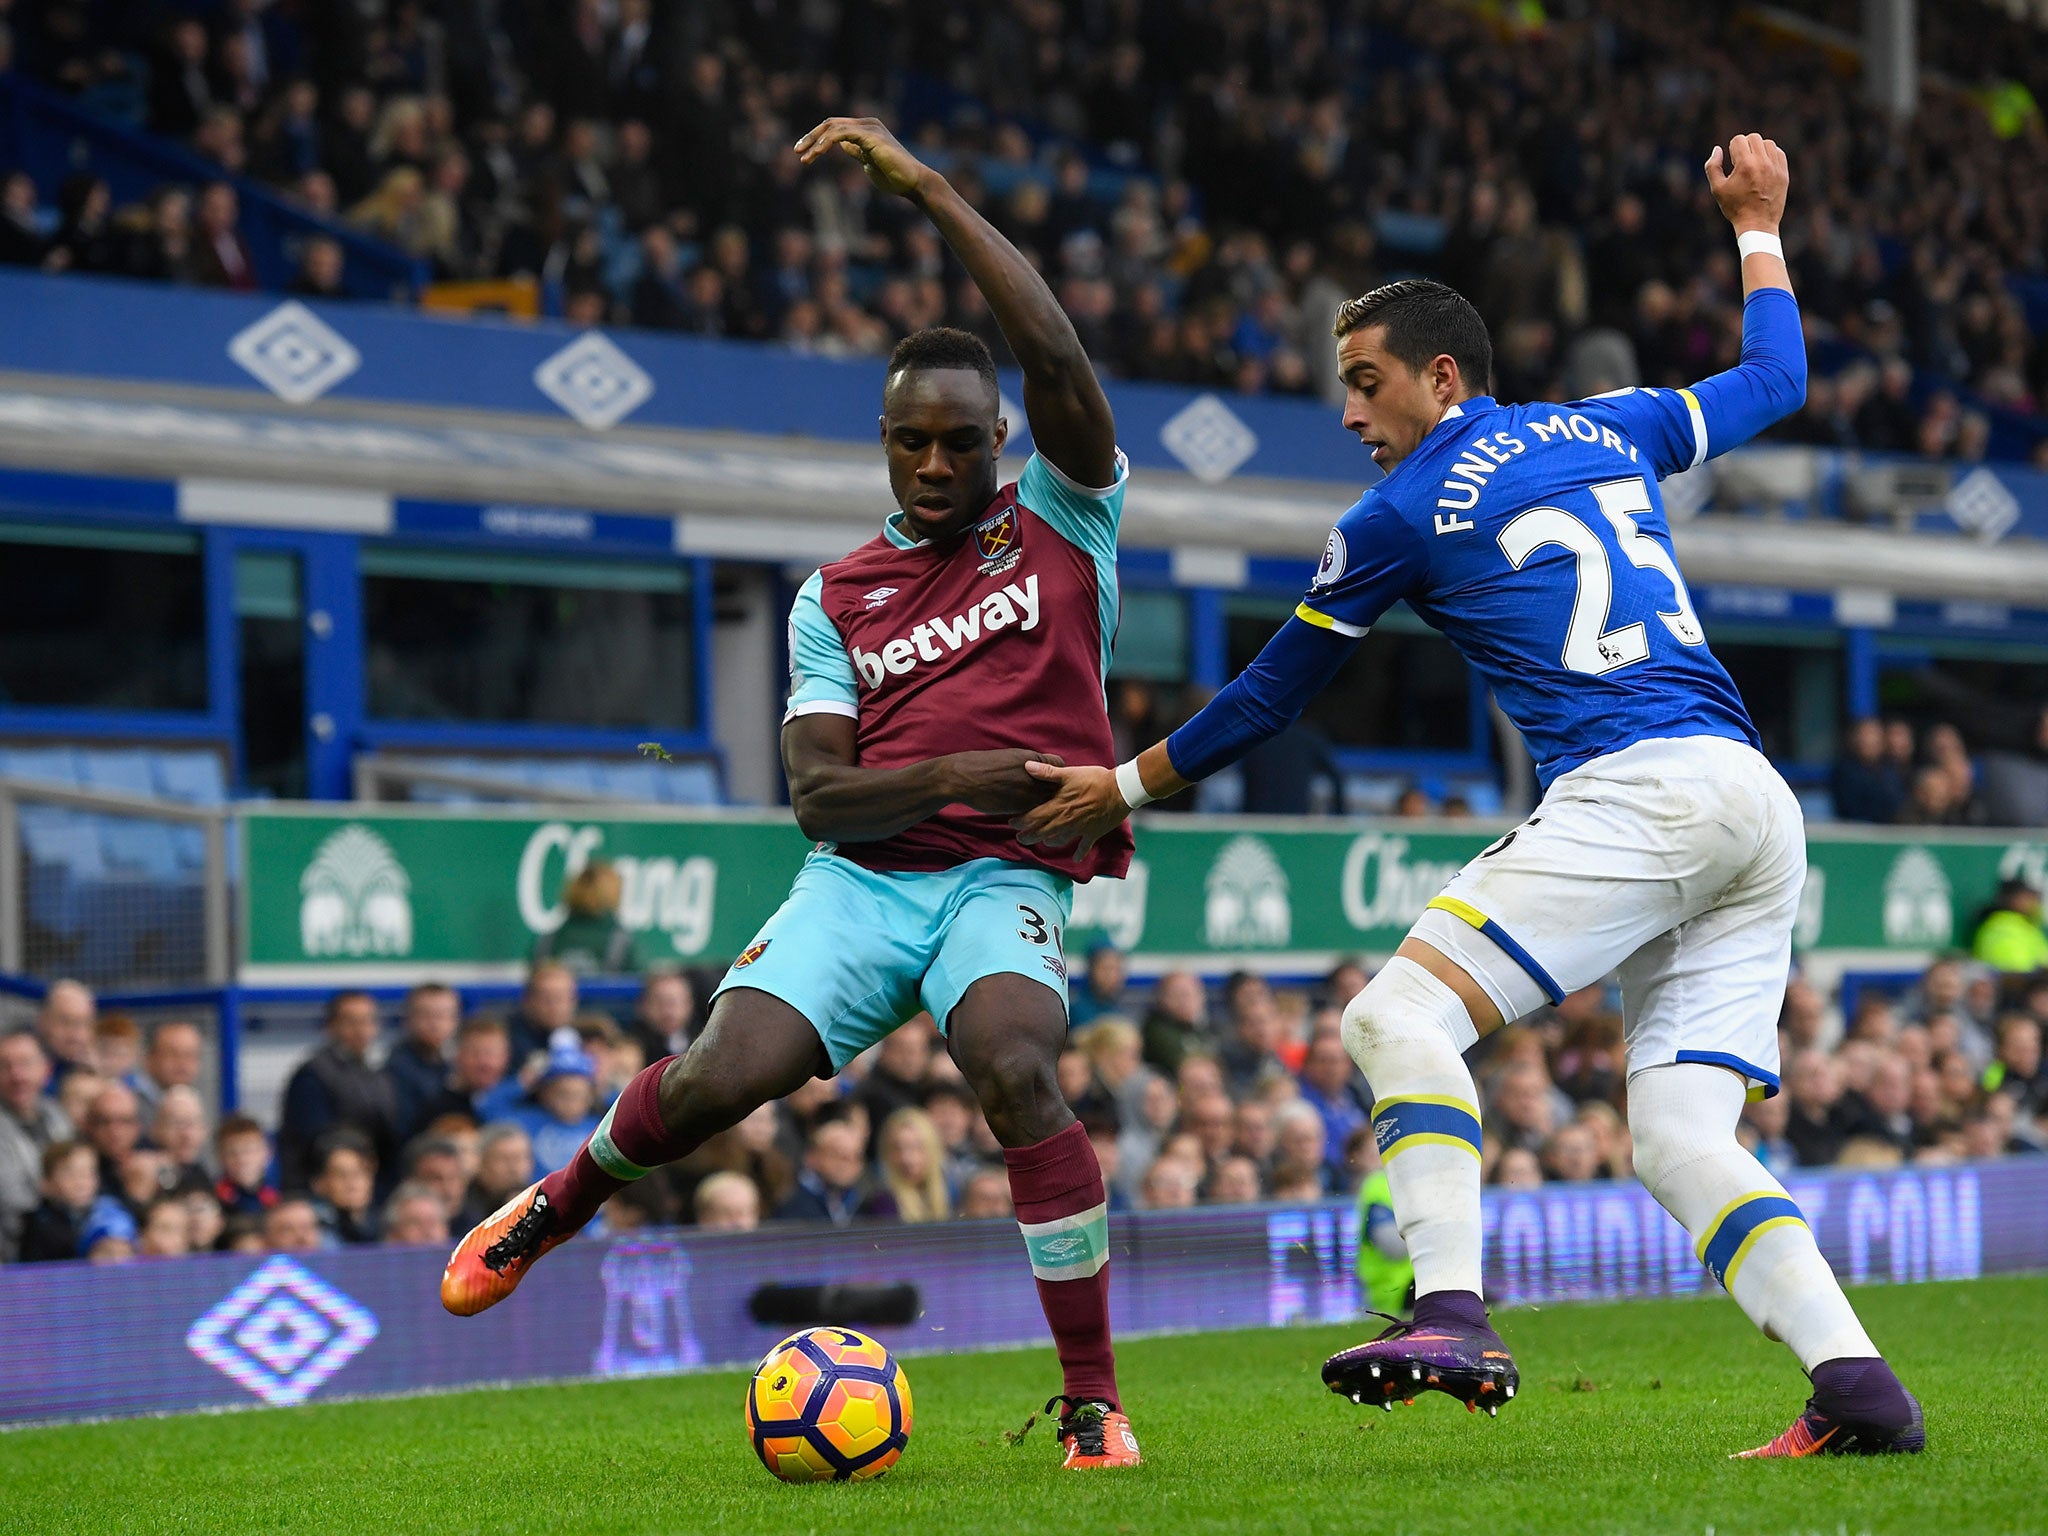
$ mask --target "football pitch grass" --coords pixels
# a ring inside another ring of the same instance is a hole
[[[1725,1456],[1780,1432],[1805,1400],[1805,1381],[1787,1353],[1759,1338],[1726,1297],[1501,1311],[1496,1319],[1523,1372],[1521,1395],[1494,1421],[1433,1393],[1386,1414],[1326,1394],[1316,1374],[1325,1354],[1362,1336],[1362,1328],[1322,1326],[1128,1341],[1119,1351],[1121,1382],[1148,1464],[1130,1471],[1064,1474],[1043,1420],[1017,1445],[1005,1440],[1058,1382],[1050,1349],[910,1359],[915,1432],[901,1465],[876,1484],[782,1486],[758,1465],[743,1434],[741,1374],[538,1387],[26,1431],[0,1436],[0,1531],[565,1532],[1056,1532],[1066,1536],[1155,1532],[1586,1533],[1742,1533],[2037,1532],[2048,1528],[2048,1422],[2039,1385],[2048,1374],[2048,1276],[1857,1290],[1858,1310],[1926,1406],[1930,1451],[1918,1457],[1732,1463]]]

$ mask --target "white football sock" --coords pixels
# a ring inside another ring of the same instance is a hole
[[[1460,1052],[1477,1037],[1469,1013],[1454,991],[1410,959],[1396,957],[1348,1004],[1343,1017],[1343,1040],[1375,1095],[1374,1130],[1389,1183],[1397,1227],[1413,1261],[1417,1296],[1443,1291],[1481,1293],[1480,1114],[1475,1086]]]
[[[1879,1356],[1785,1188],[1734,1138],[1747,1087],[1736,1073],[1712,1065],[1686,1063],[1646,1068],[1628,1080],[1629,1119],[1637,1173],[1648,1190],[1693,1236],[1695,1248],[1743,1310],[1770,1337],[1785,1343],[1809,1372],[1825,1360]]]

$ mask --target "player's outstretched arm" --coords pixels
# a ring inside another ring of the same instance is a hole
[[[1032,264],[952,188],[945,178],[917,159],[875,118],[830,118],[799,140],[795,148],[805,164],[812,164],[835,145],[858,160],[875,186],[913,202],[925,213],[965,267],[987,301],[1024,373],[1024,403],[1036,449],[1066,476],[1084,487],[1107,487],[1116,481],[1114,420],[1111,409],[1070,320]]]
[[[1136,808],[1174,794],[1238,761],[1254,747],[1286,730],[1356,648],[1358,635],[1336,632],[1294,617],[1287,620],[1250,666],[1172,735],[1116,770],[1092,766],[1060,767],[1043,762],[1027,763],[1024,772],[1054,789],[1050,798],[1014,817],[1011,824],[1022,844],[1058,847],[1077,842],[1083,855]]]
[[[1026,764],[1063,766],[1060,757],[1018,749],[955,753],[894,770],[857,767],[855,720],[839,714],[817,713],[794,717],[782,729],[781,747],[793,812],[804,835],[815,840],[854,843],[881,841],[957,802],[994,815],[1015,815],[1039,803],[1051,791],[1026,773]]]

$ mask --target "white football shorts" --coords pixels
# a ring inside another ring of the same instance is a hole
[[[1795,796],[1766,758],[1744,742],[1702,736],[1644,740],[1558,776],[1531,817],[1461,869],[1410,932],[1466,969],[1510,1021],[1619,971],[1630,1073],[1675,1062],[1721,1065],[1744,1076],[1753,1098],[1774,1095],[1780,1086],[1777,1030],[1805,867],[1804,817]]]

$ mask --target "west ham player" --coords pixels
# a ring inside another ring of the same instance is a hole
[[[1799,319],[1777,235],[1789,178],[1777,145],[1749,134],[1707,160],[1709,186],[1737,233],[1746,299],[1741,365],[1685,390],[1637,389],[1567,405],[1501,406],[1484,394],[1492,353],[1482,320],[1460,296],[1436,283],[1399,282],[1346,303],[1336,317],[1346,422],[1389,474],[1338,521],[1305,600],[1256,661],[1186,726],[1119,769],[1034,767],[1061,792],[1017,821],[1026,844],[1083,848],[1137,807],[1215,772],[1291,722],[1386,609],[1403,599],[1479,667],[1537,759],[1544,796],[1535,814],[1458,873],[1344,1015],[1344,1040],[1377,1095],[1373,1117],[1399,1227],[1415,1266],[1415,1320],[1329,1359],[1322,1374],[1333,1391],[1384,1405],[1429,1386],[1493,1410],[1514,1392],[1518,1375],[1481,1302],[1480,1107],[1461,1053],[1480,1036],[1619,969],[1627,1030],[1629,1119],[1638,1176],[1695,1240],[1697,1255],[1766,1334],[1789,1345],[1813,1381],[1809,1407],[1787,1431],[1749,1456],[1919,1451],[1922,1415],[1864,1331],[1787,1192],[1735,1139],[1744,1098],[1778,1092],[1777,1022],[1805,863],[1801,808],[1767,760],[1731,679],[1711,654],[1674,558],[1657,481],[1744,442],[1802,402],[1805,366]]]
[[[449,1261],[441,1293],[449,1311],[471,1315],[507,1297],[536,1259],[580,1229],[612,1193],[815,1076],[829,1077],[923,1007],[937,1020],[1003,1148],[1020,1227],[1064,1373],[1059,1437],[1067,1467],[1127,1466],[1141,1459],[1116,1389],[1109,1323],[1105,1187],[1090,1142],[1059,1094],[1054,1067],[1067,1035],[1064,934],[1073,881],[1126,872],[1132,847],[1127,831],[1068,854],[1021,846],[1008,821],[1051,793],[1025,765],[1114,761],[1102,687],[1119,607],[1114,555],[1128,466],[1115,444],[1113,415],[1070,322],[1029,262],[876,120],[830,118],[796,145],[806,165],[836,148],[857,158],[874,184],[921,207],[978,284],[1020,364],[1035,451],[1013,488],[997,489],[1007,427],[987,346],[961,330],[928,329],[898,345],[886,375],[880,430],[897,509],[875,539],[811,576],[790,618],[792,686],[781,738],[797,824],[817,842],[787,898],[718,987],[706,1031],[685,1055],[656,1062],[631,1083],[569,1166],[527,1189],[467,1235]]]

